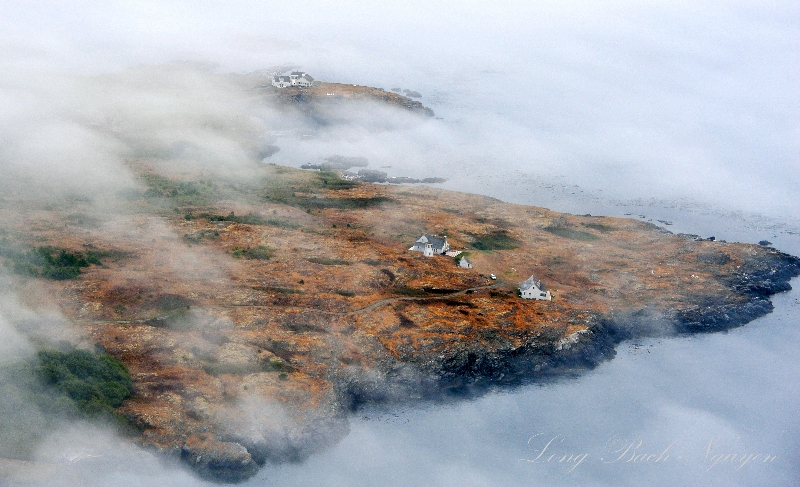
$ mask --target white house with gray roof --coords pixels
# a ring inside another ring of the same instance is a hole
[[[313,85],[314,80],[311,76],[304,72],[299,71],[295,71],[287,76],[274,76],[272,80],[272,85],[279,88],[283,88],[291,86],[304,87],[309,87]]]
[[[550,292],[546,290],[546,285],[532,276],[519,284],[520,296],[525,299],[548,300],[553,300]]]
[[[291,78],[288,76],[275,76],[272,81],[272,85],[279,88],[283,88],[288,87],[292,85]]]
[[[426,257],[430,257],[436,254],[443,254],[448,251],[450,247],[445,237],[440,237],[433,235],[426,234],[421,236],[409,250],[411,251],[422,252]]]

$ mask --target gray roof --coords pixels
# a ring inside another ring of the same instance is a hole
[[[519,288],[522,290],[526,290],[535,285],[539,289],[543,292],[546,292],[546,288],[545,284],[538,280],[537,281],[533,275],[524,281],[519,284]]]
[[[419,238],[418,243],[423,238],[427,239],[427,243],[431,243],[433,248],[442,248],[446,242],[446,237],[440,237],[432,235],[426,234]]]
[[[303,74],[302,78],[304,78],[309,81],[311,82],[315,81],[314,80],[311,76],[307,74]]]

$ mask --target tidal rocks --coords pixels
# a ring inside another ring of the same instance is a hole
[[[789,282],[792,278],[800,275],[800,258],[771,249],[766,252],[762,257],[748,260],[730,276],[726,279],[733,289],[747,296],[767,296],[792,289]]]
[[[209,432],[188,437],[181,450],[181,458],[202,477],[215,481],[228,482],[236,482],[244,480],[255,474],[258,469],[258,465],[245,447],[238,443],[221,441],[214,435]]]
[[[729,287],[728,293],[698,295],[679,309],[642,307],[630,312],[593,315],[589,321],[594,323],[588,328],[559,339],[545,336],[533,337],[522,346],[489,346],[477,343],[455,346],[437,355],[418,353],[413,362],[428,380],[418,380],[416,392],[424,392],[424,397],[439,398],[449,395],[471,396],[496,386],[521,384],[551,379],[593,368],[616,355],[615,347],[624,340],[681,334],[716,332],[741,326],[767,314],[774,309],[768,296],[791,289],[790,280],[800,274],[800,258],[771,250],[744,261],[736,273],[726,276],[723,280]],[[729,264],[732,258],[721,252],[708,252],[696,256],[699,262],[712,267]],[[365,394],[360,390],[362,396],[369,396],[370,400],[381,400],[378,394]],[[392,373],[386,373],[387,380],[392,382]],[[351,390],[357,389],[350,383]]]

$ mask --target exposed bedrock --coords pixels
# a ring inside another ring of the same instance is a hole
[[[220,441],[212,432],[189,436],[181,450],[181,458],[198,473],[201,477],[220,482],[237,482],[245,480],[256,473],[259,466],[245,447],[239,443]]]
[[[791,289],[790,280],[800,274],[800,259],[775,251],[744,263],[737,274],[728,279],[731,293],[724,295],[698,295],[694,302],[678,310],[644,306],[632,311],[593,316],[590,328],[555,341],[544,336],[531,338],[526,344],[517,347],[499,348],[471,345],[452,347],[444,353],[417,356],[412,366],[394,361],[384,362],[383,372],[339,377],[338,386],[343,404],[352,410],[367,402],[391,402],[413,398],[441,399],[479,395],[491,388],[551,380],[580,373],[615,357],[615,345],[629,339],[726,330],[737,327],[770,313],[774,308],[768,296]]]
[[[206,478],[227,482],[242,480],[254,474],[259,466],[287,461],[302,461],[315,452],[330,447],[342,439],[350,431],[345,413],[369,403],[393,403],[423,400],[444,401],[480,395],[491,389],[552,380],[585,372],[614,357],[616,344],[629,339],[726,330],[743,325],[772,311],[770,295],[791,289],[789,281],[800,273],[800,259],[778,252],[771,252],[742,265],[739,273],[729,278],[730,293],[724,296],[699,295],[694,302],[676,311],[644,305],[637,310],[592,316],[589,328],[557,340],[547,336],[533,336],[523,346],[494,348],[466,344],[440,352],[418,355],[409,364],[387,357],[373,369],[352,368],[341,371],[330,379],[337,391],[338,401],[298,427],[248,429],[235,426],[225,440],[191,437],[182,452],[185,459]]]

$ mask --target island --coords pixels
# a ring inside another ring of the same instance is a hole
[[[111,222],[95,204],[76,198],[57,204],[30,205],[21,213],[9,194],[0,206],[0,261],[19,276],[18,287],[32,280],[49,294],[68,321],[84,332],[97,352],[114,359],[129,372],[130,391],[112,406],[136,442],[182,459],[201,476],[226,483],[247,479],[270,462],[299,461],[347,436],[349,414],[365,404],[457,400],[493,390],[580,373],[614,357],[614,347],[625,339],[720,331],[745,324],[772,311],[770,295],[790,289],[789,281],[800,273],[800,260],[765,245],[726,242],[671,232],[653,224],[632,219],[562,213],[543,208],[506,203],[493,198],[421,186],[378,184],[343,178],[341,170],[324,166],[306,170],[276,165],[258,156],[247,162],[247,178],[210,176],[200,168],[176,167],[155,156],[139,156],[125,162],[143,188],[123,196]],[[266,93],[287,103],[307,103],[312,97],[381,96],[427,118],[427,111],[393,93],[331,84]],[[450,255],[409,250],[424,234],[447,240]],[[551,299],[522,299],[518,287],[533,283]]]

